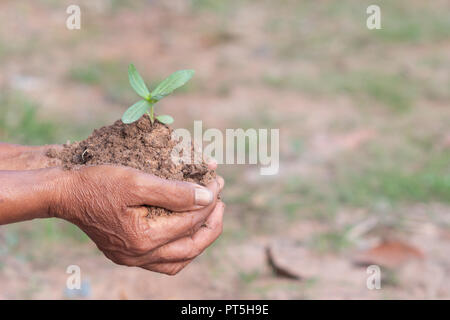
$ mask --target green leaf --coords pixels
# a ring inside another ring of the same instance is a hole
[[[173,92],[176,89],[182,86],[191,79],[195,72],[194,70],[180,70],[173,73],[167,78],[164,80],[152,91],[151,96],[154,100],[159,100]]]
[[[128,70],[129,80],[130,84],[136,92],[140,96],[145,99],[149,99],[150,97],[150,93],[142,78],[138,72],[133,64],[130,64]]]
[[[134,122],[138,120],[141,116],[145,114],[147,110],[151,107],[151,105],[148,101],[144,100],[141,100],[134,104],[125,111],[122,117],[122,122],[126,124],[129,124]]]
[[[174,120],[171,116],[167,115],[159,115],[161,116],[157,116],[156,119],[160,122],[164,124],[170,124],[174,122]]]

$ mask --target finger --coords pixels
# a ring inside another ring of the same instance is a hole
[[[191,262],[192,262],[192,260],[188,260],[186,261],[173,263],[155,264],[147,264],[140,267],[150,271],[161,273],[169,275],[175,275],[179,272]]]
[[[190,260],[196,257],[200,254],[218,238],[222,231],[223,223],[223,215],[225,206],[222,202],[218,202],[215,208],[202,227],[191,236],[187,236],[174,241],[134,258],[134,265],[143,265],[157,263],[177,262]]]
[[[159,216],[155,219],[148,219],[142,216],[141,217],[143,224],[147,224],[147,228],[146,233],[147,239],[158,246],[161,246],[168,243],[186,236],[189,236],[193,234],[197,228],[203,224],[214,210],[217,204],[217,197],[219,190],[219,185],[216,180],[207,186],[213,192],[214,200],[212,204],[202,209],[173,214],[165,216]]]
[[[114,250],[114,248],[109,248],[101,251],[107,251],[114,254],[115,258],[121,261],[131,261],[132,265],[138,266],[149,263],[156,263],[160,261],[168,261],[172,262],[180,260],[186,260],[190,255],[195,257],[195,252],[191,251],[193,249],[181,247],[183,242],[173,243],[180,239],[187,241],[196,241],[195,245],[205,236],[206,230],[210,233],[212,238],[217,231],[220,234],[222,226],[222,217],[224,209],[224,203],[218,202],[207,220],[201,220],[192,228],[196,231],[187,230],[184,234],[177,236],[173,236],[173,231],[167,232],[168,228],[164,229],[164,225],[160,228],[153,228],[154,221],[149,223],[147,227],[140,234],[138,243],[133,250],[129,250],[125,252],[121,250]],[[175,244],[166,248],[163,247],[169,243]],[[220,219],[220,225],[217,226],[216,219]],[[140,218],[145,219],[142,223],[148,223],[147,218]],[[205,223],[210,227],[202,227]],[[166,254],[164,250],[169,249]],[[157,221],[161,220],[159,216]],[[175,258],[180,255],[179,259]]]
[[[173,181],[159,178],[151,174],[139,173],[136,178],[136,191],[140,202],[135,205],[148,205],[160,207],[179,212],[182,211],[197,210],[205,207],[214,202],[214,192],[210,188],[189,182],[179,181]]]
[[[223,216],[225,205],[220,201],[216,206],[214,210],[205,222],[205,226],[200,228],[195,234],[180,239],[167,244],[157,249],[152,251],[151,256],[159,258],[158,262],[177,262],[186,260],[190,260],[198,256],[218,238],[222,232],[223,226]]]

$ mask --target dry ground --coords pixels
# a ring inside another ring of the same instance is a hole
[[[180,68],[195,68],[196,76],[189,86],[160,104],[162,109],[176,118],[175,127],[192,127],[193,120],[202,119],[205,127],[226,128],[280,128],[281,164],[278,176],[261,177],[256,166],[222,166],[219,171],[227,181],[224,197],[227,207],[224,232],[219,241],[174,278],[134,268],[118,267],[101,255],[87,238],[71,225],[58,221],[36,221],[0,227],[0,298],[65,298],[66,266],[79,264],[86,287],[86,298],[124,299],[189,298],[300,298],[369,299],[450,298],[450,77],[450,6],[448,1],[381,1],[383,30],[369,31],[365,26],[367,1],[277,1],[216,1],[212,0],[172,1],[78,1],[82,9],[82,30],[69,32],[65,27],[67,1],[35,1],[1,1],[0,6],[0,139],[23,143],[58,143],[86,137],[93,128],[113,122],[136,99],[127,82],[126,67],[132,61],[152,83]],[[366,289],[367,269],[354,263],[357,258],[382,265],[382,290]],[[271,247],[276,262],[301,276],[301,281],[278,278],[266,263],[265,246]],[[387,239],[391,245],[367,251]]]

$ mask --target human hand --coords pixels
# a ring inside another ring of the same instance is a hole
[[[222,219],[225,205],[218,199],[218,194],[223,187],[224,181],[220,176],[206,187],[187,182],[166,180],[128,167],[103,165],[87,167],[69,173],[69,178],[65,179],[50,209],[50,215],[62,218],[76,224],[95,242],[97,246],[109,259],[118,264],[130,266],[138,266],[149,270],[172,275],[177,273],[215,241],[222,231]],[[162,207],[177,212],[171,215],[147,218],[148,211],[144,205]]]

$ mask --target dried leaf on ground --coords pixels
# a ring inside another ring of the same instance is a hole
[[[414,246],[401,241],[389,240],[391,241],[385,241],[359,254],[354,260],[355,263],[359,265],[370,265],[375,264],[384,267],[395,269],[413,260],[424,260],[424,255],[422,251]]]

